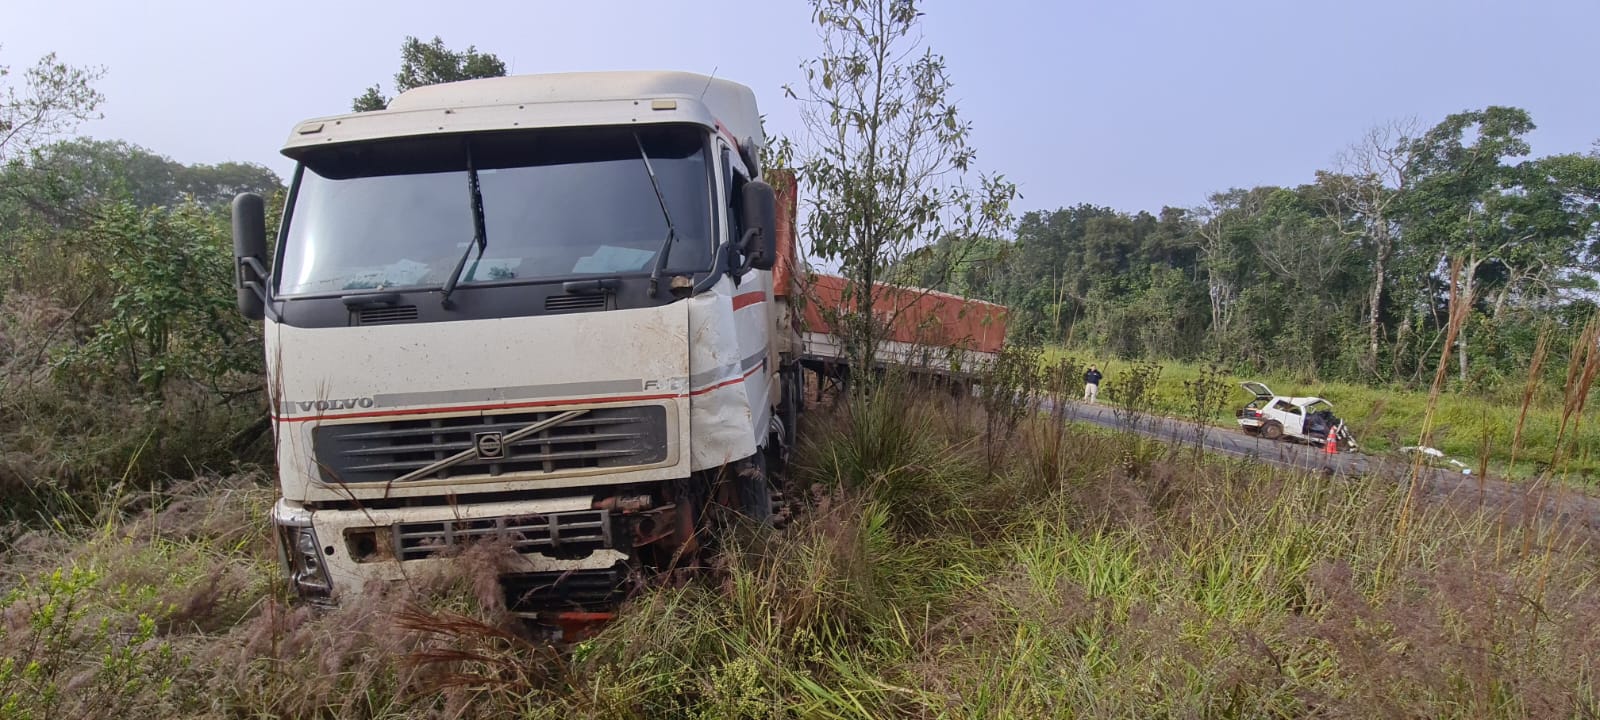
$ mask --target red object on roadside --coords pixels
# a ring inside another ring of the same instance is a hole
[[[563,642],[575,642],[584,640],[594,635],[607,623],[614,619],[616,613],[608,612],[596,612],[564,611],[555,613],[551,618],[554,625],[560,629]]]
[[[1328,432],[1325,444],[1325,454],[1337,454],[1337,429],[1330,429]]]

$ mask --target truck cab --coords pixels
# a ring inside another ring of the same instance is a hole
[[[332,603],[372,582],[399,581],[482,542],[503,544],[507,559],[502,580],[508,608],[533,616],[601,610],[613,604],[643,572],[692,562],[709,507],[720,504],[760,521],[770,518],[775,466],[783,461],[799,408],[798,331],[774,289],[775,200],[756,160],[765,141],[753,92],[735,82],[673,71],[513,76],[428,86],[404,92],[385,110],[310,119],[294,126],[282,151],[297,163],[280,226],[269,250],[259,196],[237,198],[234,221],[240,311],[262,321],[281,497],[272,512],[288,583],[302,597]]]

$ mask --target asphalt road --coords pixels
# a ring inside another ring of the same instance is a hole
[[[1169,442],[1193,445],[1199,440],[1209,452],[1239,457],[1280,467],[1337,477],[1372,476],[1388,478],[1402,485],[1411,481],[1412,466],[1405,458],[1349,452],[1328,455],[1322,448],[1286,440],[1274,441],[1250,435],[1237,428],[1208,427],[1201,436],[1193,424],[1158,416],[1147,416],[1137,421],[1138,433]],[[1600,529],[1600,498],[1569,486],[1550,487],[1528,482],[1515,483],[1423,467],[1417,475],[1420,492],[1429,496],[1496,505],[1506,516],[1521,516],[1531,513],[1580,524],[1592,529]],[[1068,401],[1061,403],[1065,418],[1118,430],[1126,430],[1111,407]],[[1053,409],[1053,401],[1045,400],[1046,410]]]

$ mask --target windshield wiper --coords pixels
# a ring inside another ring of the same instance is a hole
[[[455,265],[451,274],[442,287],[441,305],[449,307],[449,298],[457,286],[467,259],[475,245],[478,249],[478,258],[474,261],[472,270],[467,273],[469,280],[475,273],[478,262],[482,259],[487,243],[483,203],[477,171],[474,165],[470,142],[466,145],[466,160],[468,179],[468,187],[473,214],[474,236]]]
[[[650,278],[649,292],[652,297],[656,296],[660,277],[666,265],[673,244],[675,240],[675,226],[673,222],[655,173],[647,153],[637,132],[632,133],[640,150],[640,154],[668,229],[667,235],[661,247],[658,251],[656,259]]]

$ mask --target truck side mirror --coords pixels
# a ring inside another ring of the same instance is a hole
[[[259,320],[263,318],[266,295],[266,283],[268,275],[266,264],[264,201],[260,195],[253,193],[241,193],[232,202],[232,229],[235,253],[235,273],[236,299],[239,311],[246,319]]]
[[[744,185],[742,191],[742,206],[743,224],[746,230],[739,249],[744,256],[746,267],[759,270],[772,270],[777,259],[776,240],[776,199],[775,192],[771,185],[762,180],[752,180]]]
[[[739,154],[746,167],[753,176],[762,174],[760,163],[759,153],[757,149],[759,147],[753,138],[747,137],[738,147]]]

